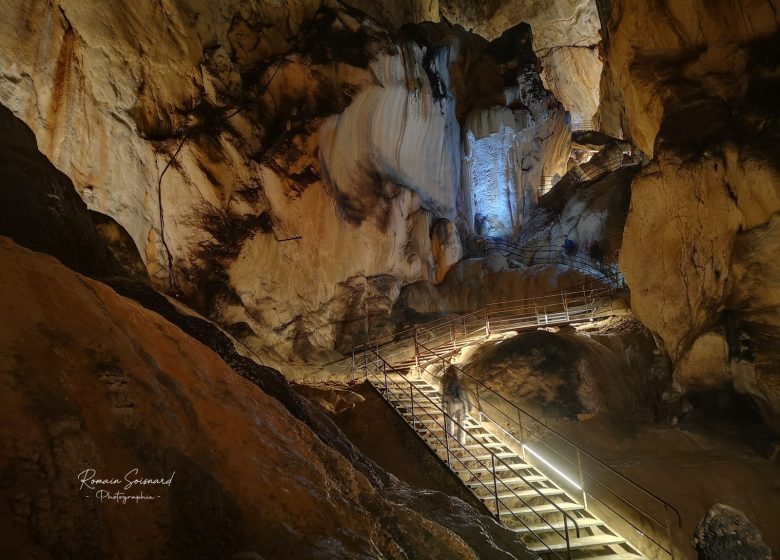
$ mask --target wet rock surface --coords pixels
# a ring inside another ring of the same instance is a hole
[[[607,69],[602,79],[601,130],[612,135],[622,135],[654,158],[632,182],[631,205],[623,237],[620,264],[632,293],[632,309],[658,337],[678,369],[682,386],[693,373],[689,365],[714,336],[727,341],[727,350],[718,352],[720,364],[712,364],[711,389],[730,384],[738,391],[755,399],[768,423],[778,427],[777,341],[777,290],[779,277],[768,254],[777,243],[774,226],[780,206],[778,192],[780,163],[777,157],[777,105],[769,102],[768,91],[777,87],[776,64],[769,61],[777,54],[778,11],[768,2],[747,2],[703,10],[694,2],[682,1],[671,6],[663,2],[632,3],[613,0],[606,50]],[[733,20],[735,25],[723,27],[723,21]]]
[[[498,341],[486,343],[458,359],[465,371],[475,378],[522,408],[546,418],[574,420],[601,412],[619,412],[630,416],[642,410],[657,398],[657,391],[665,384],[663,379],[652,380],[643,374],[647,370],[631,360],[647,351],[647,334],[622,335],[623,343],[608,341],[610,336],[581,336],[572,329],[563,329],[556,333],[543,330],[529,331]]]

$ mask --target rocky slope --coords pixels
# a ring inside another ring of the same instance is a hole
[[[270,2],[178,0],[165,6],[59,0],[49,4],[5,1],[0,19],[0,100],[31,127],[44,154],[71,179],[89,209],[103,214],[125,228],[155,285],[179,294],[257,348],[287,359],[292,355],[323,358],[342,336],[363,337],[365,312],[381,311],[403,284],[423,280],[440,281],[454,260],[456,225],[460,236],[473,230],[475,215],[486,215],[482,195],[510,187],[513,196],[496,204],[502,215],[499,226],[507,231],[517,227],[535,202],[530,194],[542,176],[565,172],[569,126],[563,109],[542,86],[527,25],[512,30],[492,43],[447,24],[408,26],[391,32],[360,12],[336,2],[288,1],[282,10]],[[497,176],[474,171],[499,156],[507,165]]]
[[[728,2],[704,8],[693,0],[673,3],[657,1],[641,3],[613,1],[607,48],[608,67],[602,80],[603,102],[599,113],[606,132],[624,135],[655,158],[633,181],[631,207],[624,234],[621,264],[632,293],[632,308],[663,344],[676,365],[676,381],[681,392],[728,387],[753,397],[772,426],[780,427],[780,386],[777,363],[780,327],[778,301],[780,277],[771,255],[777,246],[777,216],[780,209],[780,175],[778,113],[773,93],[779,86],[776,69],[780,17],[776,5],[770,1]]]
[[[34,253],[0,237],[0,285],[4,294],[15,294],[0,301],[5,328],[0,329],[0,379],[3,385],[0,466],[5,475],[1,503],[0,551],[5,558],[125,558],[144,557],[177,558],[305,558],[426,557],[476,558],[478,554],[506,558],[522,558],[522,552],[499,548],[498,542],[508,543],[492,520],[439,493],[418,493],[381,474],[382,484],[355,469],[351,462],[289,413],[282,404],[231,370],[219,356],[158,315],[122,297],[103,284],[79,276],[50,257]],[[469,544],[444,526],[482,526]],[[171,481],[126,487],[104,479],[151,478]],[[434,520],[442,507],[449,512],[441,524]],[[121,495],[148,497],[123,503]],[[94,468],[97,481],[82,472]]]

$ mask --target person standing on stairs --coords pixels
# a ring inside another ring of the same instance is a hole
[[[461,445],[465,445],[466,439],[466,432],[463,427],[465,423],[467,412],[467,404],[465,394],[460,379],[460,372],[454,365],[449,364],[441,378],[441,388],[445,413],[445,428],[448,434],[455,438]]]

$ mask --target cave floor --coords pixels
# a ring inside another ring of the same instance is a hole
[[[697,524],[714,503],[723,503],[741,510],[760,530],[767,544],[775,551],[780,550],[780,533],[776,524],[780,516],[780,463],[777,452],[767,448],[755,426],[713,419],[705,416],[689,415],[676,427],[657,424],[633,425],[617,414],[601,414],[589,419],[559,427],[569,438],[632,480],[640,484],[679,509],[682,517],[682,528],[675,530],[675,548],[688,558],[696,558],[690,539]]]

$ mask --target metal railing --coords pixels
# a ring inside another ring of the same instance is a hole
[[[551,531],[563,539],[566,545],[566,559],[571,560],[570,532],[575,530],[575,536],[580,537],[580,529],[576,520],[522,474],[472,434],[468,427],[461,424],[411,382],[402,372],[396,369],[377,353],[366,352],[364,363],[365,378],[371,380],[374,387],[382,387],[385,391],[380,393],[402,419],[409,424],[419,434],[418,425],[444,448],[446,457],[444,462],[458,477],[458,470],[452,466],[456,461],[473,479],[472,483],[486,490],[493,498],[496,519],[500,521],[502,516],[510,516],[522,525],[549,553],[562,560],[561,556],[530,526],[504,500],[516,499],[527,508],[527,515],[538,517],[547,533]],[[540,498],[551,506],[554,512],[562,515],[564,527],[562,531],[557,528],[512,488],[498,473],[497,469],[511,474],[535,492],[534,498]],[[490,457],[489,467],[487,462],[473,453],[466,444],[462,444],[447,431],[447,420],[459,428]],[[388,397],[391,385],[399,389],[397,393],[409,395],[409,410],[412,417],[411,423],[398,409],[408,407],[394,405]],[[491,477],[484,481],[468,464],[475,461]],[[387,375],[388,370],[402,377],[408,388]],[[431,426],[418,418],[427,417],[444,436],[439,436]],[[429,411],[432,407],[444,420],[444,425]],[[455,451],[466,453],[460,457]]]
[[[615,297],[623,291],[602,285],[584,284],[580,287],[557,291],[529,298],[491,303],[476,311],[453,317],[442,318],[401,330],[392,335],[354,347],[352,355],[353,371],[356,364],[356,356],[367,350],[375,351],[392,363],[399,363],[420,368],[426,366],[426,358],[437,358],[420,351],[420,344],[436,346],[449,345],[453,352],[480,337],[487,337],[491,334],[592,319],[613,315],[621,307],[621,301]]]
[[[484,247],[487,252],[493,251],[501,254],[511,260],[530,266],[536,264],[557,264],[578,270],[603,281],[616,288],[623,288],[626,284],[619,267],[606,265],[601,261],[582,253],[568,254],[563,246],[544,245],[540,246],[523,246],[505,239],[496,237],[485,237],[484,242]]]
[[[592,157],[589,161],[571,168],[566,173],[556,184],[564,189],[576,186],[580,184],[598,179],[611,172],[624,167],[639,165],[640,163],[632,160],[627,162],[622,150],[615,150],[613,146],[608,145]]]
[[[590,131],[595,130],[594,123],[592,119],[579,119],[575,120],[572,120],[571,127],[571,131]]]
[[[520,300],[492,303],[477,311],[455,317],[439,319],[403,330],[393,336],[355,347],[352,358],[353,372],[358,366],[357,357],[362,353],[367,364],[369,355],[384,363],[418,367],[418,372],[431,364],[441,361],[442,368],[448,365],[447,358],[466,345],[494,333],[582,320],[613,314],[619,306],[615,296],[621,292],[608,286],[587,285],[577,288]],[[585,506],[589,497],[635,530],[660,551],[674,559],[671,533],[670,512],[675,514],[681,526],[681,516],[676,508],[606,464],[565,437],[464,371],[458,368],[473,384],[476,392],[477,410],[523,446],[531,438],[541,443],[578,473]],[[629,496],[631,492],[648,499],[657,510],[651,512]],[[634,520],[628,519],[616,501],[634,512]],[[656,536],[659,529],[666,532],[666,543]],[[616,489],[620,483],[624,486],[623,491]],[[592,485],[586,492],[586,480]]]
[[[554,177],[552,176],[542,176],[540,185],[537,188],[537,197],[541,197],[552,189],[553,185],[553,181]]]
[[[677,517],[678,526],[682,526],[681,516],[677,508],[608,465],[570,440],[541,420],[516,405],[461,368],[447,360],[447,356],[440,355],[442,369],[454,366],[468,381],[476,399],[475,409],[513,439],[524,449],[530,440],[542,445],[576,471],[582,493],[583,506],[587,507],[588,497],[596,501],[649,541],[651,545],[670,557],[674,558],[670,511]],[[625,496],[626,492],[619,492],[615,489],[616,481],[648,499],[659,509],[655,514],[647,511],[646,505],[640,505]],[[586,490],[586,480],[595,484],[611,498]],[[631,521],[615,502],[619,502],[635,512]],[[641,527],[637,519],[644,521],[649,526],[656,529],[649,535],[646,527]],[[498,401],[504,409],[485,399],[486,394]],[[438,353],[423,344],[418,344],[424,351],[433,354]],[[593,471],[602,471],[613,481],[603,481],[604,475],[599,476]],[[666,543],[659,542],[658,529],[664,533]],[[490,408],[491,415],[485,411],[485,407]],[[512,434],[512,428],[518,432]],[[551,439],[557,442],[557,447]]]

